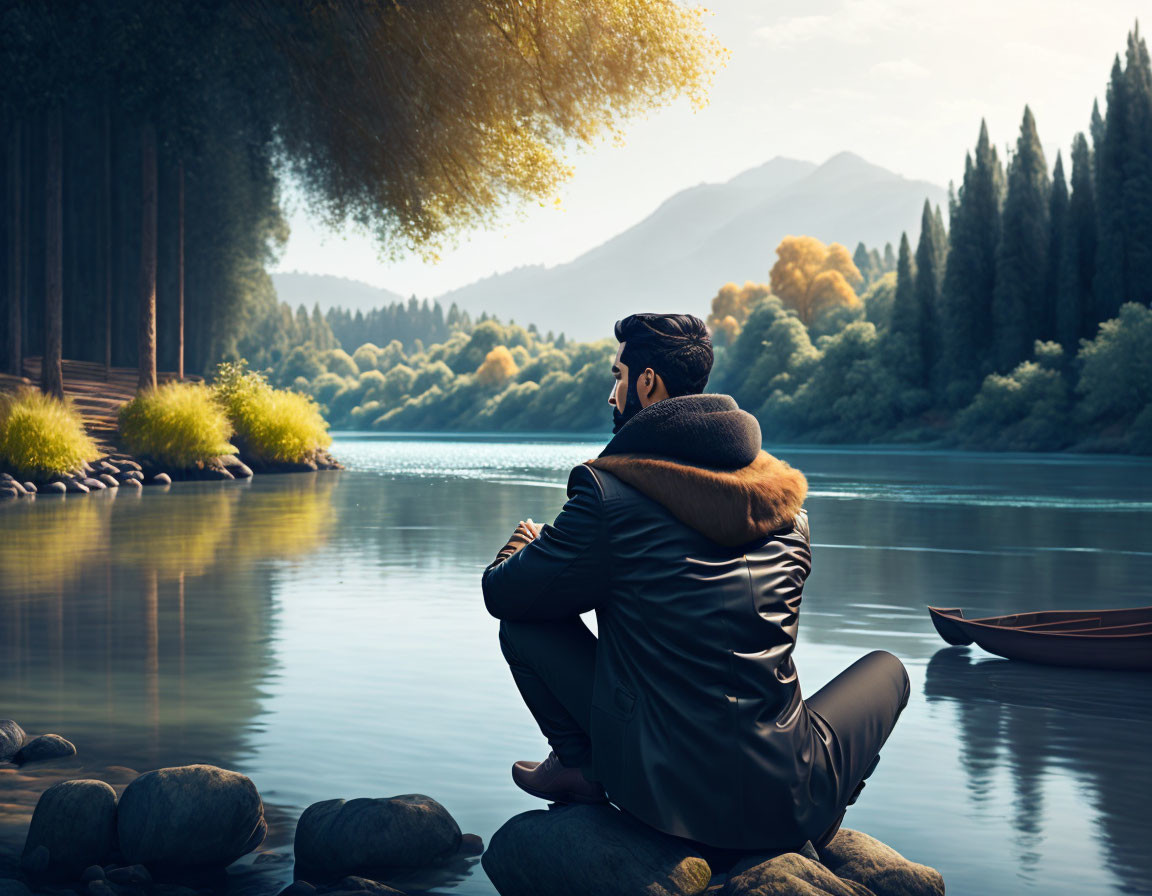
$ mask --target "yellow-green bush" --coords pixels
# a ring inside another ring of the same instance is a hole
[[[149,456],[159,463],[184,468],[220,455],[236,453],[236,448],[228,441],[233,431],[228,418],[208,387],[201,384],[172,382],[145,392],[123,406],[119,415],[120,433],[126,448],[133,453]]]
[[[219,366],[214,387],[215,397],[227,414],[246,455],[265,462],[297,462],[307,459],[319,449],[328,447],[331,443],[326,423],[315,401],[309,396],[296,392],[272,388],[261,374],[247,371],[246,366],[241,362]]]
[[[80,416],[68,400],[60,401],[28,387],[14,394],[0,396],[0,462],[18,477],[41,478],[69,472],[98,455],[97,446],[87,434]]]

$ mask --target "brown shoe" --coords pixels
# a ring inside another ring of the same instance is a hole
[[[564,767],[553,750],[543,762],[517,761],[512,768],[512,777],[517,786],[532,795],[545,800],[561,803],[596,803],[607,802],[606,794],[601,784],[587,780],[579,767]]]

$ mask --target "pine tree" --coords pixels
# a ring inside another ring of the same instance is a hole
[[[1114,317],[1125,301],[1152,302],[1152,68],[1147,47],[1137,28],[1129,33],[1125,64],[1116,56],[1113,63],[1107,95],[1107,111],[1102,123],[1093,122],[1093,133],[1096,143],[1096,192],[1099,240],[1093,289],[1097,315],[1100,320]]]
[[[1042,331],[1048,334],[1045,339],[1057,339],[1064,345],[1065,328],[1061,322],[1069,316],[1061,301],[1062,296],[1060,289],[1061,271],[1064,264],[1064,249],[1068,233],[1069,197],[1061,153],[1058,151],[1054,168],[1049,199],[1049,239],[1046,274],[1043,296],[1045,314]],[[1076,316],[1072,314],[1071,319],[1076,322]]]
[[[922,383],[924,363],[920,342],[916,289],[916,272],[907,233],[902,233],[897,263],[897,282],[892,306],[888,337],[893,370],[903,379],[911,383]]]
[[[1046,163],[1031,110],[1026,106],[1017,145],[1008,170],[1008,187],[1001,222],[1002,231],[998,248],[993,309],[993,319],[997,367],[1006,372],[1029,356],[1036,338],[1050,339],[1052,333],[1046,331],[1046,322],[1051,316],[1044,294],[1048,270],[1050,182]]]
[[[1080,133],[1073,139],[1072,154],[1071,192],[1068,209],[1067,231],[1063,244],[1058,293],[1058,321],[1061,343],[1069,353],[1075,351],[1079,338],[1093,338],[1099,320],[1093,294],[1093,278],[1096,265],[1097,241],[1097,217],[1092,154],[1084,134]]]
[[[871,256],[863,241],[859,242],[853,254],[853,261],[863,278],[862,290],[871,284],[878,275],[878,271],[873,270],[871,263]]]
[[[891,242],[886,242],[884,249],[884,253],[883,260],[885,273],[896,269],[897,261]]]
[[[1122,193],[1126,263],[1123,300],[1146,304],[1152,303],[1152,66],[1147,45],[1141,36],[1138,25],[1128,37],[1125,77],[1128,82],[1128,140],[1124,153],[1124,175]]]
[[[1127,86],[1118,54],[1114,59],[1107,95],[1107,110],[1096,146],[1096,181],[1099,243],[1093,287],[1097,313],[1102,320],[1115,316],[1123,300],[1125,276],[1123,226],[1123,170],[1127,120]]]
[[[914,298],[916,314],[916,333],[919,368],[917,374],[919,384],[927,387],[934,382],[935,369],[938,365],[940,337],[939,328],[939,314],[946,257],[946,237],[938,207],[935,212],[927,198],[923,206],[920,236],[915,256]]]
[[[974,159],[970,153],[966,158],[964,179],[951,209],[948,262],[944,280],[941,322],[942,352],[942,372],[951,405],[963,404],[993,366],[991,349],[986,334],[991,322],[991,311],[996,275],[996,252],[1000,231],[1000,210],[1004,189],[1004,174],[997,154],[989,139],[986,123],[982,121]]]

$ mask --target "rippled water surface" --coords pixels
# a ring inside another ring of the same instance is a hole
[[[484,611],[478,576],[520,518],[551,520],[562,505],[569,467],[596,454],[604,442],[345,437],[334,446],[348,472],[261,477],[250,483],[179,484],[169,489],[16,502],[0,506],[0,717],[15,717],[29,733],[58,732],[77,744],[79,755],[61,766],[0,766],[0,861],[18,852],[38,793],[61,777],[118,775],[108,765],[138,770],[202,761],[240,770],[253,778],[265,801],[271,828],[264,856],[249,856],[229,871],[235,890],[272,894],[290,879],[294,820],[314,800],[422,792],[441,800],[465,829],[486,838],[516,812],[544,805],[514,788],[508,770],[516,758],[542,759],[548,749],[524,709],[496,644],[497,622]],[[874,775],[846,822],[943,871],[951,894],[1152,894],[1152,679],[1141,675],[1036,667],[1002,661],[971,648],[945,648],[923,609],[930,602],[985,612],[1152,604],[1152,464],[1135,460],[783,448],[776,452],[808,474],[815,568],[806,589],[797,658],[803,689],[810,694],[864,651],[885,647],[908,665],[914,693]],[[476,860],[446,876],[400,881],[411,891],[493,894]]]

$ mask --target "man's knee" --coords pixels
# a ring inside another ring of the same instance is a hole
[[[910,680],[905,667],[901,660],[890,652],[883,650],[876,650],[866,656],[865,660],[891,683],[899,697],[899,710],[903,710],[907,705],[910,695]]]

